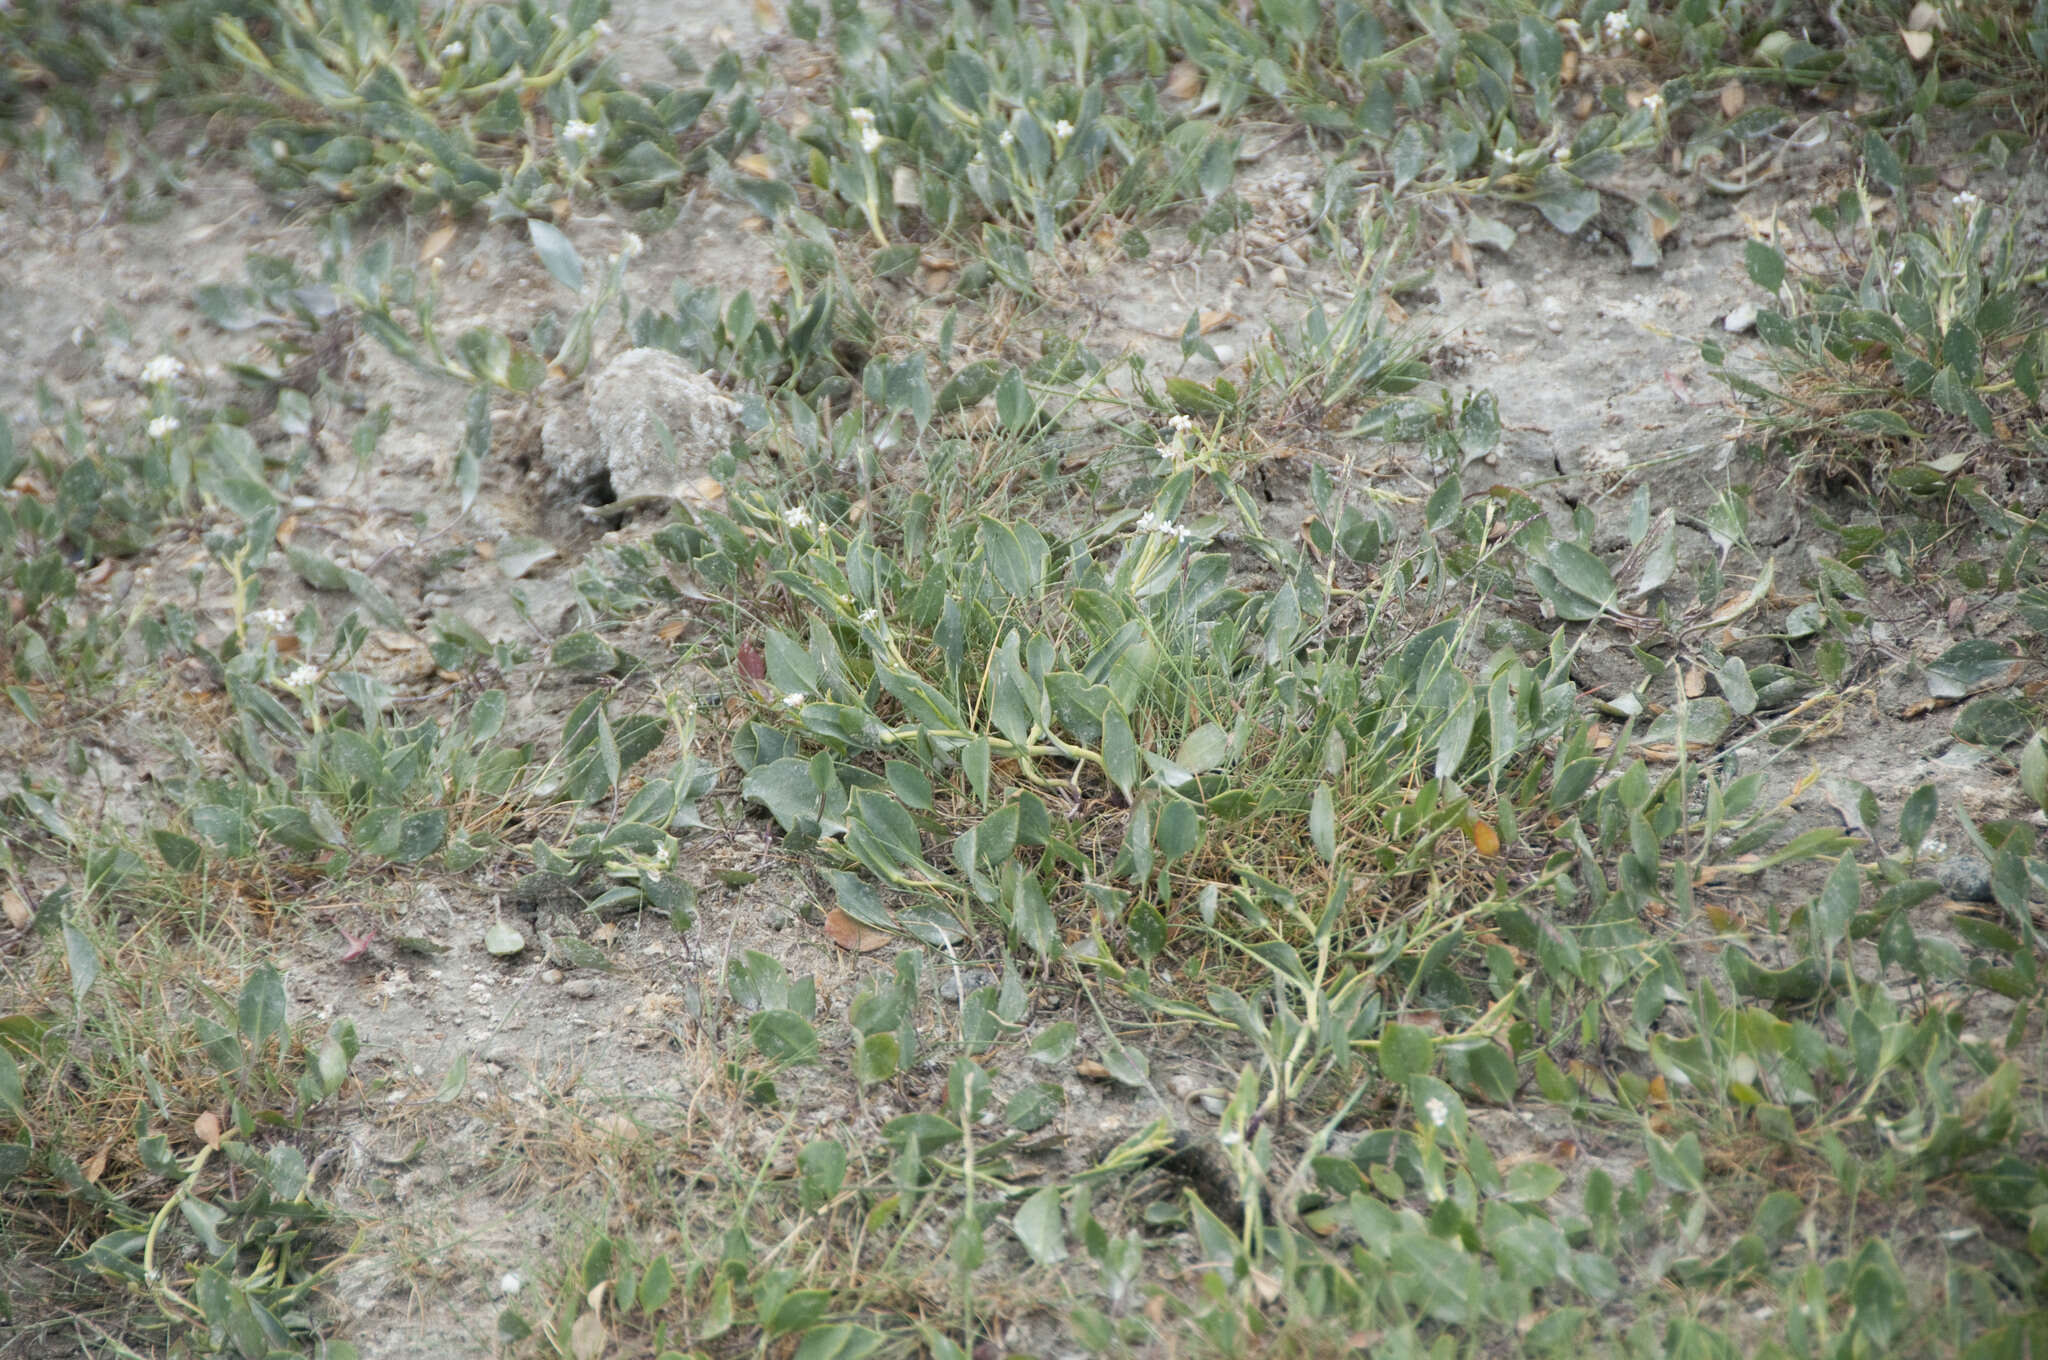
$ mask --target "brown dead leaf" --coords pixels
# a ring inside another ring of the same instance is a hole
[[[422,240],[417,257],[420,263],[426,263],[437,257],[442,256],[455,238],[457,229],[452,223],[433,230]]]
[[[1097,1061],[1084,1059],[1077,1063],[1075,1069],[1076,1075],[1088,1080],[1103,1081],[1110,1081],[1114,1079],[1108,1068]]]
[[[1476,279],[1476,267],[1470,249],[1462,239],[1454,236],[1449,239],[1449,246],[1452,262],[1469,279]]]
[[[1224,310],[1202,311],[1199,316],[1199,333],[1205,335],[1229,327],[1241,319],[1235,312]]]
[[[1746,91],[1740,80],[1731,80],[1722,87],[1719,98],[1720,104],[1724,117],[1733,118],[1743,110],[1747,101]]]
[[[103,1147],[85,1161],[81,1171],[86,1181],[91,1184],[96,1184],[104,1174],[108,1161],[110,1149]]]
[[[688,615],[666,621],[656,629],[657,639],[671,644],[681,638],[691,625],[692,621]]]
[[[27,930],[33,922],[34,915],[21,894],[10,888],[0,892],[0,911],[3,911],[8,922],[15,930]]]
[[[893,943],[895,937],[887,932],[868,927],[841,909],[835,907],[825,915],[824,932],[833,944],[848,952],[861,953],[875,952]]]
[[[1175,99],[1192,100],[1198,97],[1203,88],[1201,68],[1193,61],[1183,60],[1174,65],[1169,74],[1164,93]]]
[[[1747,923],[1738,913],[1713,903],[1702,903],[1701,908],[1711,926],[1718,932],[1733,932],[1742,930]]]
[[[1579,53],[1574,48],[1566,48],[1560,66],[1559,78],[1561,85],[1568,87],[1576,83],[1580,65]]]
[[[218,1116],[213,1111],[209,1110],[201,1113],[194,1121],[193,1132],[200,1142],[211,1149],[218,1150],[221,1144],[221,1124]]]
[[[774,0],[752,0],[752,9],[756,24],[764,33],[773,34],[781,32],[783,25],[783,16],[781,8]]]
[[[1704,695],[1707,684],[1707,672],[1703,665],[1695,664],[1684,673],[1684,691],[1688,699],[1698,699]]]
[[[599,1306],[594,1306],[591,1311],[584,1312],[576,1318],[570,1330],[570,1353],[574,1360],[600,1360],[607,1348],[607,1334]],[[602,1284],[592,1293],[599,1293],[607,1287]]]

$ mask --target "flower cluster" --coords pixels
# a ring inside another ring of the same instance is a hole
[[[140,380],[143,384],[152,386],[170,383],[183,376],[186,370],[183,362],[171,355],[157,355],[145,363],[140,374]]]
[[[440,58],[444,61],[458,61],[466,55],[466,45],[461,41],[457,40],[448,43],[440,49]]]
[[[808,510],[800,506],[793,506],[783,510],[780,516],[785,526],[791,529],[810,529],[815,521]]]
[[[289,616],[283,609],[271,607],[253,611],[248,617],[249,622],[259,624],[273,631],[282,630],[289,624]]]
[[[1171,538],[1184,543],[1195,537],[1193,530],[1185,526],[1176,524],[1149,510],[1143,513],[1136,524],[1136,531],[1140,533],[1152,533]]]
[[[574,144],[579,144],[595,139],[599,130],[596,124],[577,119],[571,119],[562,128],[559,135],[562,141]]]
[[[849,110],[849,118],[860,130],[859,138],[861,149],[865,154],[872,156],[880,149],[884,137],[875,129],[875,115],[871,109],[857,106]]]
[[[1626,10],[1610,11],[1604,18],[1602,25],[1603,37],[1609,45],[1620,45],[1630,32],[1630,24]]]
[[[318,683],[322,675],[318,668],[307,664],[301,664],[283,678],[283,683],[287,688],[304,690]]]
[[[1155,450],[1163,462],[1174,465],[1188,454],[1187,440],[1196,428],[1195,419],[1185,414],[1176,414],[1169,420],[1170,438],[1155,445]]]
[[[147,432],[150,438],[158,440],[164,439],[180,428],[181,422],[176,416],[167,414],[153,417],[147,425]]]

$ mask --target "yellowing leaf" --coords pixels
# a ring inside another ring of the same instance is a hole
[[[443,254],[456,236],[456,228],[453,224],[443,226],[428,234],[422,241],[417,258],[423,264]]]
[[[221,1124],[217,1115],[210,1110],[201,1113],[194,1122],[193,1130],[196,1137],[209,1148],[218,1150],[221,1144]]]
[[[1488,821],[1476,819],[1467,824],[1466,831],[1476,850],[1481,856],[1492,857],[1500,852],[1500,838],[1498,832]]]
[[[766,155],[759,153],[748,153],[734,159],[732,163],[735,168],[749,175],[764,179],[775,179],[774,165]]]
[[[1910,58],[1916,62],[1923,61],[1930,53],[1933,43],[1933,35],[1929,31],[1901,28],[1899,32]]]
[[[1174,99],[1194,100],[1202,91],[1203,85],[1201,70],[1193,61],[1181,60],[1172,68],[1165,86],[1165,93]]]

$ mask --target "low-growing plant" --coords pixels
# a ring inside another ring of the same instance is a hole
[[[1780,306],[1758,312],[1756,325],[1776,384],[1765,385],[1728,366],[1729,349],[1719,341],[1705,343],[1703,353],[1728,385],[1759,403],[1754,417],[1768,440],[1787,454],[1793,472],[1856,481],[1873,491],[1913,496],[1944,495],[1965,469],[1981,475],[1995,470],[1986,455],[2027,462],[2041,455],[2044,436],[2037,409],[2048,372],[2048,325],[2010,224],[1999,231],[1996,210],[1962,193],[1928,227],[1871,234],[1868,257],[1843,275],[1791,276],[1783,251],[1754,242],[1746,250],[1751,279],[1778,298]],[[1855,236],[1872,215],[1869,193],[1860,187],[1815,211],[1822,228]],[[1877,166],[1889,152],[1871,144],[1867,164]]]

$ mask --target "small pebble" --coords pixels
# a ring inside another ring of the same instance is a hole
[[[940,997],[947,1002],[957,1002],[964,992],[970,993],[982,987],[993,985],[996,980],[995,975],[987,969],[975,968],[955,970],[949,968],[941,970]]]
[[[1962,855],[1944,861],[1934,866],[1934,876],[1948,896],[1956,901],[1983,903],[1994,901],[1989,865],[1978,856]]]
[[[1288,274],[1285,267],[1277,265],[1268,272],[1268,281],[1274,288],[1284,288],[1289,282]]]
[[[1561,334],[1564,328],[1564,324],[1560,319],[1552,318],[1545,322],[1546,328],[1554,335]]]
[[[548,968],[541,973],[541,980],[550,985],[560,985],[564,979],[564,972],[557,968]]]
[[[1722,322],[1723,331],[1733,334],[1740,334],[1751,330],[1755,325],[1759,310],[1753,302],[1745,301],[1738,304],[1727,313]]]
[[[584,976],[570,979],[563,984],[562,989],[565,995],[578,999],[592,999],[598,994],[600,984],[596,978]]]

